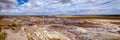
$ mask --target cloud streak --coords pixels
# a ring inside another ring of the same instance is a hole
[[[0,10],[5,8],[9,8],[15,6],[16,4],[15,0],[0,0]]]
[[[120,16],[120,11],[119,13],[120,9],[120,1],[118,0],[31,0],[27,3],[26,3],[23,5],[16,7],[15,7],[11,9],[4,9],[5,11],[0,12],[1,14],[0,15],[4,14],[5,15],[12,15],[10,14],[15,15],[30,15],[28,14],[37,15],[57,15],[61,14],[76,15],[106,15],[115,14],[113,15],[117,14],[118,15],[119,14]]]

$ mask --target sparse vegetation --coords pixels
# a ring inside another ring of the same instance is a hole
[[[16,28],[21,26],[19,23],[15,22],[14,22],[9,25],[7,26],[13,30],[17,29]]]
[[[1,31],[4,26],[4,24],[0,24],[0,33]]]
[[[5,17],[0,17],[0,20],[3,18]]]
[[[13,27],[17,27],[21,25],[20,24],[16,22],[14,22],[10,25]]]
[[[116,20],[120,20],[120,17],[118,16],[58,16],[56,17],[61,18],[74,19],[109,19]]]
[[[0,32],[0,40],[5,40],[5,39],[7,36],[7,34],[3,32]]]
[[[21,26],[20,23],[14,22],[9,21],[7,22],[3,20],[2,21],[0,24],[0,31],[3,29],[7,29],[12,28],[10,29],[16,30],[14,29]]]

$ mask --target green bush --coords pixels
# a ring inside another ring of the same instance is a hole
[[[0,32],[0,40],[5,40],[5,39],[7,36],[7,34],[3,32]]]

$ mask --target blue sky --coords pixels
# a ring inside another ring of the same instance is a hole
[[[8,9],[3,9],[0,15],[57,15],[61,14],[72,15],[120,15],[120,0],[29,0],[28,2],[21,5],[16,5],[18,6]]]

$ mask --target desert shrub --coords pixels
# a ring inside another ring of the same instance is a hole
[[[5,24],[0,24],[0,27],[3,27],[4,25]]]
[[[0,20],[3,18],[5,17],[0,17]]]
[[[0,23],[0,31],[3,29],[11,29],[15,30],[17,28],[21,26],[21,24],[16,22],[12,22],[8,23]]]
[[[0,33],[2,29],[0,26]]]
[[[10,25],[14,27],[20,26],[17,24],[19,23],[14,22]]]
[[[5,39],[7,36],[7,34],[3,32],[0,32],[0,40],[5,40]]]
[[[20,27],[22,25],[16,22],[14,22],[9,25],[7,26],[13,30],[15,30],[15,29]]]
[[[13,22],[10,24],[6,26],[12,27],[16,27],[20,26],[20,24],[16,22]]]
[[[4,26],[4,24],[0,24],[0,32]]]
[[[4,26],[4,24],[0,24],[0,26]]]

